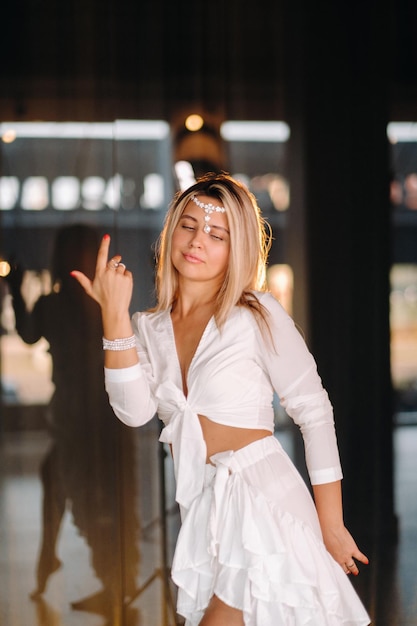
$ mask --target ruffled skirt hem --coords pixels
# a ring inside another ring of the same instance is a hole
[[[273,482],[274,457],[279,453],[281,462],[285,454],[277,441],[272,437],[247,447],[244,454],[232,453],[217,455],[213,458],[217,467],[207,466],[206,486],[200,496],[195,499],[185,517],[179,536],[172,569],[172,577],[178,588],[178,613],[186,618],[186,626],[198,626],[213,594],[227,604],[243,611],[245,626],[367,626],[371,621],[347,576],[327,551],[322,541],[317,520],[309,523],[314,507],[310,494],[295,469],[290,471],[293,480],[297,474],[296,495],[305,499],[306,514],[304,518],[280,507],[280,480],[274,487],[274,501],[252,479],[253,475],[261,484],[268,475]],[[288,457],[285,462],[293,467]]]

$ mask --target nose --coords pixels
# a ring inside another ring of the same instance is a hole
[[[202,238],[203,234],[201,230],[198,228],[196,228],[193,233],[193,235],[189,244],[190,249],[191,248],[195,247],[197,248],[201,248],[202,246]]]

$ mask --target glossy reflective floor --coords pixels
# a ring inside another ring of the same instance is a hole
[[[49,576],[44,593],[31,597],[37,586],[36,575],[42,531],[42,509],[43,487],[40,477],[40,468],[51,447],[51,441],[47,433],[41,430],[3,433],[0,445],[0,625],[5,626],[102,626],[132,626],[153,625],[170,626],[176,623],[173,594],[163,563],[171,557],[178,524],[178,514],[175,505],[170,511],[168,504],[173,498],[172,468],[170,460],[158,443],[158,423],[154,423],[131,431],[134,437],[136,458],[135,475],[138,486],[135,500],[128,503],[135,513],[138,529],[129,546],[123,546],[129,560],[129,551],[139,555],[134,589],[130,587],[129,594],[116,587],[114,582],[123,578],[123,570],[126,566],[117,556],[124,537],[102,542],[99,556],[93,553],[97,548],[92,540],[80,530],[78,505],[68,500],[57,540],[56,555],[60,562],[59,567]],[[97,576],[95,563],[99,560],[107,562],[111,589],[103,591],[104,583]],[[123,523],[127,516],[119,514],[120,501],[114,499],[114,517]],[[161,487],[166,491],[166,517],[161,519]],[[161,486],[161,462],[165,467],[166,484]],[[100,533],[100,519],[94,528]],[[94,510],[89,510],[90,517],[94,518]]]
[[[137,540],[139,559],[135,593],[131,593],[129,598],[113,596],[112,606],[108,606],[100,593],[103,587],[93,571],[91,548],[74,522],[74,512],[68,502],[58,538],[56,553],[62,565],[48,578],[45,593],[33,599],[29,596],[36,586],[35,576],[41,533],[42,484],[39,475],[39,468],[52,442],[44,430],[5,432],[0,438],[0,623],[5,626],[160,626],[174,626],[176,620],[171,601],[174,591],[164,585],[164,559],[170,559],[178,525],[178,514],[172,503],[173,490],[172,471],[169,458],[161,458],[156,422],[135,431],[136,460],[135,471],[139,486],[139,494],[134,505],[139,521]],[[378,626],[417,626],[417,426],[400,426],[395,430],[396,486],[396,508],[399,519],[400,535],[391,572],[387,572],[386,583],[382,572],[374,576],[378,581],[368,608],[372,614],[377,604],[386,608],[379,612]],[[161,519],[161,488],[165,488],[167,496],[164,502],[167,509],[165,519]],[[159,468],[165,467],[166,485],[161,484]],[[109,567],[113,567],[111,545],[108,551]]]

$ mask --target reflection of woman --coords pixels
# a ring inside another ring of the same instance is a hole
[[[115,512],[119,510],[117,495],[120,490],[116,477],[119,470],[119,447],[123,446],[124,469],[130,473],[123,478],[133,485],[132,441],[129,431],[112,419],[102,380],[102,358],[100,345],[102,330],[99,309],[70,276],[70,265],[75,257],[86,272],[93,271],[98,245],[96,232],[88,226],[75,225],[59,230],[55,243],[52,270],[55,288],[51,294],[40,297],[31,313],[27,312],[20,291],[21,276],[17,273],[11,283],[17,330],[24,341],[31,344],[43,337],[49,342],[53,365],[53,379],[55,391],[49,407],[50,423],[53,444],[41,466],[41,475],[43,490],[43,526],[42,541],[37,571],[37,587],[34,596],[44,592],[49,576],[61,565],[56,553],[56,544],[66,505],[70,504],[75,524],[92,549],[92,562],[97,575],[110,595],[119,593],[121,556]],[[134,591],[137,560],[135,537],[137,523],[134,517],[134,503],[130,501],[126,513],[126,524],[131,541],[127,558],[127,587]]]
[[[181,507],[182,523],[171,572],[179,588],[178,609],[189,626],[201,626],[364,625],[370,620],[345,574],[358,574],[357,561],[368,562],[343,524],[340,481],[341,475],[331,407],[312,358],[290,318],[271,294],[262,291],[265,267],[266,239],[258,207],[247,189],[226,175],[209,175],[175,198],[170,209],[160,241],[157,278],[158,303],[154,311],[135,315],[131,323],[128,312],[133,278],[116,255],[108,262],[109,237],[102,240],[93,282],[78,270],[72,273],[101,307],[104,326],[105,370],[107,391],[117,416],[127,424],[140,425],[151,419],[156,409],[165,426],[160,439],[171,444],[177,481],[177,499]],[[272,401],[274,388],[287,411],[300,426],[305,440],[307,461],[314,492],[316,508],[303,481],[273,435]]]

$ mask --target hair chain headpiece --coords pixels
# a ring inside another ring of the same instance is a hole
[[[205,219],[205,224],[203,229],[206,234],[210,233],[211,229],[210,225],[208,223],[210,220],[212,212],[224,213],[226,211],[225,207],[221,206],[214,205],[210,203],[204,203],[198,200],[197,196],[193,195],[192,194],[191,199],[197,206],[205,210],[205,214],[204,221]]]

